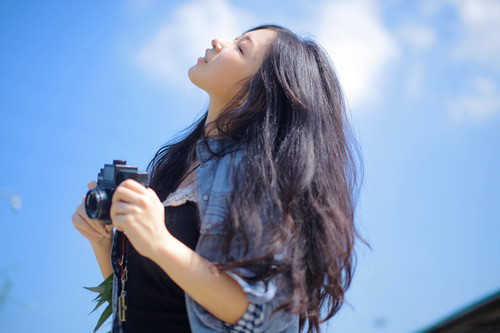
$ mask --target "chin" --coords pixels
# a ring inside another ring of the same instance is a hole
[[[198,82],[196,75],[196,68],[195,70],[196,65],[193,65],[188,71],[188,76],[191,82],[195,85],[199,87]]]
[[[197,72],[196,66],[197,65],[193,66],[188,70],[188,76],[190,80],[194,85],[203,90],[207,92],[208,92],[206,88],[207,88],[205,84],[203,84],[203,81],[199,76]]]

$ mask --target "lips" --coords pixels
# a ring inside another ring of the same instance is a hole
[[[199,62],[206,63],[208,62],[208,51],[211,49],[206,49],[204,57],[199,57],[198,60]]]

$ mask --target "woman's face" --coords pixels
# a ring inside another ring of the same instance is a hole
[[[212,48],[206,50],[205,58],[199,57],[196,65],[190,68],[188,74],[190,79],[195,85],[204,90],[209,94],[211,98],[216,98],[222,101],[229,101],[243,85],[246,80],[256,73],[262,64],[264,52],[276,34],[273,30],[266,29],[248,32],[234,40],[228,40],[214,39],[212,42]]]

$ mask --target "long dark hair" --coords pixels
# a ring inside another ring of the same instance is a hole
[[[231,198],[223,250],[227,253],[237,233],[245,236],[247,247],[259,248],[258,255],[251,258],[235,258],[225,263],[215,264],[222,270],[259,263],[255,279],[267,280],[281,272],[292,293],[278,309],[300,314],[300,332],[308,321],[308,332],[319,332],[319,324],[331,318],[344,305],[344,295],[352,280],[356,259],[354,243],[356,237],[368,245],[359,235],[354,223],[354,213],[362,176],[361,155],[349,121],[347,104],[331,60],[319,45],[312,40],[300,38],[288,29],[274,25],[263,25],[249,30],[270,29],[277,33],[267,50],[262,65],[256,74],[248,80],[212,124],[220,136],[233,140],[235,144],[245,144],[246,154],[242,162],[244,169],[243,177],[234,177],[235,185]],[[173,190],[195,158],[195,145],[198,140],[207,138],[205,131],[207,112],[187,129],[188,134],[161,148],[147,167],[152,173],[151,186],[162,200]],[[263,211],[263,201],[272,205]],[[326,310],[326,318],[321,318],[320,310]]]

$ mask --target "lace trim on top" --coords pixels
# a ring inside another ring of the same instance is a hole
[[[174,192],[167,196],[167,198],[161,203],[165,206],[179,206],[185,203],[189,200],[198,203],[197,193],[196,188],[193,183],[189,185],[181,188],[179,188]]]

